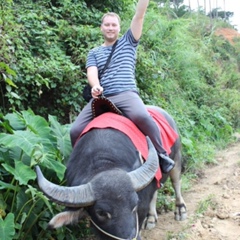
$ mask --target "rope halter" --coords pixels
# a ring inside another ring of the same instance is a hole
[[[90,220],[97,229],[107,236],[117,240],[128,240],[130,239],[126,239],[120,238],[109,233],[105,231],[101,228],[90,218]],[[136,234],[134,238],[131,240],[137,240],[137,237],[139,233],[139,228],[138,215],[136,211]]]

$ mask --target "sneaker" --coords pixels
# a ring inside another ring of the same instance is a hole
[[[163,173],[168,173],[174,168],[175,164],[175,163],[171,158],[164,154],[159,154],[159,156],[160,166]]]

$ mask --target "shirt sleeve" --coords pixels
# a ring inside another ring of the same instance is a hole
[[[97,64],[93,49],[89,51],[87,58],[86,65],[86,69],[89,67],[93,66],[97,66]]]
[[[127,40],[133,47],[137,47],[139,43],[139,40],[136,40],[133,35],[131,29],[129,29],[126,33],[125,35]]]

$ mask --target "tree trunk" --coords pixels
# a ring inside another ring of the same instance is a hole
[[[226,20],[226,11],[225,0],[223,0],[223,5],[224,17],[225,22]]]
[[[209,0],[209,8],[210,18],[212,18],[212,11],[211,4],[211,0]]]
[[[217,20],[218,16],[218,0],[216,0],[216,13],[215,17]]]
[[[189,8],[191,12],[191,0],[189,0]]]

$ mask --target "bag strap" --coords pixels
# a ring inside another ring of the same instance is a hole
[[[99,77],[104,73],[108,66],[112,57],[114,51],[116,47],[118,40],[113,44],[111,52],[109,56],[103,69],[100,73],[99,71]]]

